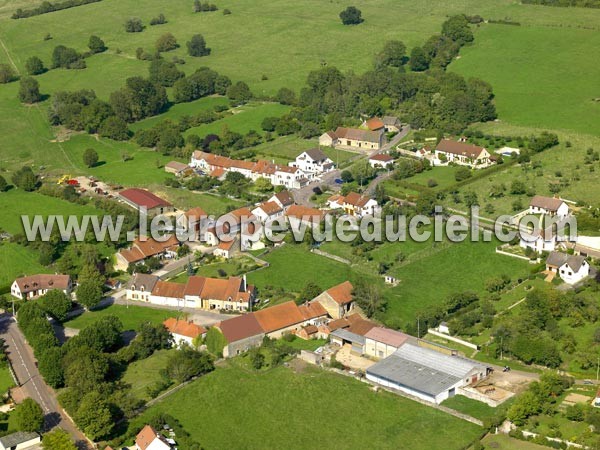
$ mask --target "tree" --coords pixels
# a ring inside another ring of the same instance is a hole
[[[163,86],[170,87],[178,80],[184,77],[186,75],[177,69],[175,63],[167,61],[161,58],[157,58],[152,61],[149,68],[149,76],[150,80]]]
[[[266,178],[262,177],[260,177],[255,181],[254,185],[256,190],[262,193],[269,192],[273,190],[273,186],[270,180]]]
[[[26,71],[30,75],[38,75],[44,73],[46,70],[42,61],[39,57],[35,56],[31,56],[33,57],[28,58],[25,64]]]
[[[297,302],[299,304],[309,301],[315,298],[323,292],[321,288],[317,284],[313,282],[308,282],[299,294]]]
[[[142,32],[144,28],[141,19],[137,18],[131,18],[126,21],[125,26],[125,31],[131,33],[138,32]]]
[[[19,188],[29,192],[35,190],[37,186],[38,182],[37,176],[32,171],[31,167],[27,166],[23,166],[22,168],[17,171],[13,174],[11,179],[13,184]]]
[[[527,418],[537,413],[541,410],[541,403],[539,398],[534,393],[527,391],[521,395],[509,409],[507,413],[507,418],[517,426],[521,426],[525,424]]]
[[[86,166],[90,168],[94,166],[98,163],[99,157],[97,152],[92,148],[89,148],[84,151],[83,156],[83,161]]]
[[[122,118],[115,116],[111,116],[103,120],[98,129],[98,133],[100,136],[109,138],[114,140],[123,141],[128,140],[131,134],[127,126],[127,124]]]
[[[59,362],[62,360],[63,350],[57,346],[47,348],[42,351],[36,351],[36,356],[38,363],[39,370],[45,381],[54,388],[57,388],[62,386],[64,382],[64,372],[62,366]]]
[[[16,73],[13,69],[12,67],[7,64],[0,64],[0,84],[5,84],[13,81],[17,79],[17,77]]]
[[[114,425],[114,421],[108,404],[103,395],[96,391],[91,391],[82,398],[74,418],[75,421],[85,434],[92,440],[98,440],[108,435],[112,430]]]
[[[52,68],[61,68],[74,69],[85,68],[85,62],[81,59],[81,55],[73,48],[68,48],[63,45],[59,45],[54,48],[52,55]]]
[[[253,96],[248,85],[242,81],[238,81],[236,84],[232,85],[227,89],[226,94],[232,102],[232,103],[236,105],[240,105],[245,103],[249,101]]]
[[[77,450],[76,445],[72,441],[69,434],[65,431],[57,427],[54,431],[47,433],[43,435],[42,443],[42,447],[47,450]]]
[[[18,95],[19,100],[23,103],[31,104],[39,102],[42,98],[39,89],[39,84],[37,80],[31,77],[25,77],[20,80],[20,86],[19,90]]]
[[[375,284],[363,278],[361,278],[354,283],[352,294],[352,298],[368,317],[373,317],[375,313],[383,311],[386,307],[386,303],[381,294],[379,287]]]
[[[382,52],[378,56],[376,61],[380,64],[387,65],[395,67],[399,67],[403,65],[405,61],[406,53],[406,47],[402,41],[396,40],[390,40],[385,43]]]
[[[280,88],[275,97],[278,102],[284,105],[294,105],[296,102],[296,95],[294,91],[288,88],[284,87]]]
[[[167,372],[169,377],[180,383],[184,382],[192,378],[209,372],[215,369],[212,358],[208,353],[196,351],[190,347],[185,346],[178,351],[173,353],[167,363]]]
[[[168,103],[168,100],[165,88],[151,81],[140,77],[131,77],[126,80],[126,86],[115,92],[110,95],[110,105],[117,116],[127,122],[131,122],[140,120],[146,117],[160,113]]]
[[[62,291],[56,289],[52,289],[39,299],[40,306],[44,309],[45,312],[54,318],[59,321],[64,321],[67,317],[72,305],[69,297]]]
[[[194,0],[193,7],[194,14],[202,11],[202,8],[200,0]]]
[[[510,190],[511,194],[516,195],[521,195],[526,193],[526,186],[524,182],[518,180],[514,180],[511,184],[511,188]]]
[[[455,175],[455,180],[458,182],[465,180],[471,177],[472,173],[470,169],[466,167],[460,167],[456,170]]]
[[[8,186],[8,184],[5,178],[1,175],[0,176],[0,192],[4,192],[7,190]]]
[[[417,72],[424,71],[428,69],[429,65],[429,61],[425,52],[421,47],[414,47],[411,52],[409,63],[411,70]]]
[[[188,55],[195,57],[200,57],[210,55],[211,49],[207,47],[204,37],[200,34],[195,34],[186,44],[188,51]]]
[[[31,398],[26,398],[23,402],[16,407],[14,413],[17,430],[29,432],[35,432],[41,430],[44,419],[43,410],[37,402]]]
[[[91,281],[84,281],[79,284],[76,293],[77,301],[88,309],[90,309],[98,305],[102,297],[102,289],[95,282]]]
[[[156,48],[158,52],[165,52],[173,50],[177,48],[178,46],[176,38],[174,37],[172,33],[165,33],[157,39],[156,44]]]
[[[351,183],[354,179],[354,178],[351,171],[346,169],[347,170],[343,170],[340,175],[341,180],[345,183]]]
[[[349,6],[341,12],[340,12],[339,16],[341,20],[344,25],[351,25],[363,23],[362,14],[360,10],[353,6]]]
[[[472,42],[474,38],[467,19],[464,15],[457,15],[451,17],[442,24],[442,35],[446,36],[456,42],[461,46],[468,42]]]
[[[100,38],[98,36],[92,35],[89,39],[88,43],[88,47],[93,54],[100,53],[104,52],[107,48],[105,45],[104,41]]]

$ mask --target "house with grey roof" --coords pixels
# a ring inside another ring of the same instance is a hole
[[[570,255],[565,253],[553,251],[548,256],[546,260],[546,271],[556,273],[566,284],[576,284],[590,275],[590,266],[583,255]]]
[[[35,447],[36,448],[41,448],[37,445],[40,443],[41,439],[39,434],[34,432],[24,432],[21,431],[4,436],[0,438],[0,450],[23,450]]]
[[[539,195],[535,195],[531,200],[529,206],[529,214],[547,214],[551,216],[555,215],[559,217],[564,218],[569,215],[569,205],[560,198],[552,197],[547,197]]]
[[[290,166],[298,168],[303,171],[309,180],[313,179],[325,173],[335,169],[335,166],[332,160],[319,148],[313,148],[308,150],[304,151],[295,158],[295,161],[289,163]]]
[[[380,361],[367,369],[366,376],[368,380],[388,388],[395,389],[429,402],[439,404],[448,398],[457,394],[458,390],[462,387],[474,384],[488,376],[492,369],[479,362],[455,355],[446,354],[410,343],[405,343],[388,357]]]

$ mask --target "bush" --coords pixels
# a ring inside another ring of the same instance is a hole
[[[150,22],[150,25],[153,26],[167,23],[167,19],[165,18],[164,14],[160,13],[159,16],[152,18]]]
[[[125,31],[129,33],[142,32],[144,28],[142,21],[138,18],[131,18],[126,21],[125,26]]]
[[[176,39],[171,33],[166,33],[160,36],[156,42],[156,48],[158,52],[165,52],[173,50],[177,48],[178,46]]]
[[[38,75],[44,73],[46,69],[45,68],[43,63],[41,59],[36,56],[31,56],[26,62],[25,66],[26,70],[29,75]]]
[[[339,16],[341,20],[344,25],[351,25],[363,23],[362,14],[360,10],[353,6],[349,6],[341,12],[340,12]]]
[[[12,67],[7,64],[0,64],[0,84],[5,84],[16,80],[17,78],[16,72],[12,69]]]
[[[195,57],[200,57],[210,55],[211,49],[207,47],[204,37],[200,34],[195,34],[197,35],[192,36],[191,40],[186,43],[189,55]]]

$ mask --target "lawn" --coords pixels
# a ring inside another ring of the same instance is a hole
[[[250,258],[242,256],[237,258],[224,261],[209,263],[201,262],[194,275],[217,278],[224,278],[219,273],[220,269],[226,273],[225,277],[242,275],[244,273],[257,267],[256,263]],[[185,272],[170,280],[170,281],[183,283],[187,282],[189,275]]]
[[[176,316],[178,312],[135,305],[131,304],[127,306],[119,305],[112,305],[98,310],[88,311],[77,317],[64,323],[66,327],[77,329],[82,329],[96,321],[98,319],[110,315],[117,316],[123,324],[124,330],[137,330],[142,323],[149,322],[156,324],[162,323],[165,319]]]
[[[278,117],[284,114],[290,110],[290,106],[285,106],[278,103],[251,103],[236,108],[232,110],[233,114],[228,115],[221,119],[214,122],[189,129],[183,134],[186,136],[191,134],[195,134],[203,137],[209,134],[214,134],[221,135],[225,129],[243,134],[248,133],[251,129],[262,134],[261,124],[264,118],[269,117]]]
[[[138,398],[146,401],[151,399],[147,392],[147,388],[162,380],[161,371],[166,368],[168,359],[174,350],[159,350],[149,357],[139,361],[134,362],[128,366],[122,378],[122,381],[131,385],[131,394]]]
[[[49,272],[51,270],[46,268],[38,263],[38,255],[30,249],[26,248],[14,243],[5,242],[0,244],[0,292],[4,290],[8,291],[13,280],[18,276]]]
[[[0,395],[3,396],[8,390],[14,386],[14,381],[10,372],[8,365],[8,363],[4,363],[4,365],[0,367]]]
[[[540,445],[525,441],[513,438],[503,434],[492,435],[490,434],[485,437],[481,442],[487,448],[498,450],[512,450],[516,449],[523,450],[546,450],[550,447]]]
[[[92,215],[101,215],[103,213],[92,206],[75,204],[61,199],[44,195],[34,192],[27,192],[16,189],[11,189],[10,191],[0,194],[2,201],[2,213],[0,216],[0,228],[1,228],[13,234],[24,233],[23,225],[21,216],[28,216],[30,221],[33,221],[33,217],[37,215],[44,217],[51,215],[73,216]]]
[[[596,62],[600,57],[600,36],[597,31],[598,23],[596,20],[594,29],[560,28],[541,26],[512,26],[488,24],[480,26],[475,34],[475,45],[463,49],[460,59],[450,65],[450,69],[468,77],[473,76],[485,80],[493,86],[499,118],[504,121],[525,126],[576,131],[600,136],[600,102],[594,100],[600,96],[600,68]],[[564,87],[568,79],[568,88]]]
[[[506,402],[496,408],[494,408],[482,402],[465,397],[461,395],[456,395],[444,401],[442,405],[484,421],[492,418],[498,414],[500,409],[506,409],[507,405]]]
[[[173,415],[190,434],[207,449],[234,448],[257,449],[304,449],[317,445],[321,448],[352,449],[377,448],[410,448],[414,450],[440,448],[463,448],[479,435],[481,428],[431,408],[386,392],[373,393],[369,386],[349,378],[309,367],[298,373],[282,366],[265,372],[254,372],[237,367],[231,362],[196,381],[148,410],[145,415],[160,411]],[[203,408],[201,414],[189,414],[199,408]]]
[[[285,246],[277,249],[268,254],[260,257],[270,263],[270,267],[253,272],[248,275],[248,282],[256,285],[260,288],[267,286],[279,287],[288,291],[299,292],[310,282],[315,282],[324,290],[349,279],[352,275],[352,271],[349,266],[343,264],[309,252],[305,245],[287,244]]]
[[[485,292],[485,280],[505,273],[514,279],[528,275],[528,262],[496,254],[494,250],[497,243],[471,242],[466,240],[460,244],[430,243],[422,243],[423,250],[407,259],[405,264],[394,266],[390,273],[400,280],[399,286],[389,289],[388,308],[384,316],[401,320],[402,324],[415,319],[419,311],[430,306],[441,303],[450,294],[472,290],[479,293]]]

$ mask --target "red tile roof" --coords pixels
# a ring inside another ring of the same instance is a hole
[[[345,197],[343,201],[348,204],[354,206],[360,207],[364,207],[371,199],[370,197],[359,194],[355,192],[349,192]]]
[[[157,296],[172,298],[183,299],[185,295],[185,289],[186,285],[179,283],[165,281],[159,280],[152,291],[152,295]]]
[[[264,333],[254,314],[246,314],[223,321],[216,325],[217,328],[221,330],[228,343],[231,343]]]
[[[268,201],[263,203],[262,203],[256,208],[260,208],[263,212],[269,216],[276,214],[282,211],[282,209],[276,202],[272,201]]]
[[[384,128],[384,122],[379,118],[375,117],[366,121],[366,126],[372,131],[378,130]]]
[[[65,290],[69,288],[70,282],[70,276],[68,275],[37,274],[35,275],[18,278],[15,280],[21,293],[27,293],[31,291],[52,289]]]
[[[150,210],[151,209],[162,206],[168,207],[173,206],[169,202],[144,189],[133,188],[129,189],[126,189],[120,192],[119,195],[126,200],[127,200],[137,206],[138,208],[143,206]]]
[[[326,291],[333,300],[340,305],[343,305],[352,302],[352,294],[353,286],[348,280],[342,283],[331,288]]]
[[[558,198],[552,197],[548,197],[537,195],[532,198],[530,202],[530,206],[535,207],[542,208],[554,212],[556,212],[560,206],[565,202]]]
[[[298,219],[305,220],[313,222],[317,221],[321,221],[325,213],[318,209],[308,207],[301,205],[291,205],[285,214],[289,217],[293,217]]]
[[[190,217],[192,217],[196,219],[199,219],[203,217],[207,217],[208,216],[206,212],[200,207],[195,207],[191,209],[187,211],[186,211],[184,215],[189,218]]]
[[[387,162],[395,160],[394,159],[394,158],[387,154],[380,153],[370,157],[369,159],[375,161]]]
[[[304,321],[304,318],[298,307],[293,300],[278,305],[254,312],[256,319],[265,333],[269,333],[295,325]]]
[[[135,441],[136,446],[141,450],[145,450],[153,443],[155,439],[159,439],[164,442],[163,438],[158,434],[154,428],[147,424],[137,435]]]
[[[179,320],[175,318],[169,318],[163,322],[163,323],[170,333],[185,336],[194,339],[201,335],[205,334],[207,331],[205,328],[190,321],[185,321]]]
[[[299,306],[299,309],[305,320],[309,320],[327,315],[327,311],[325,309],[320,303],[316,302],[307,302],[304,304]]]

